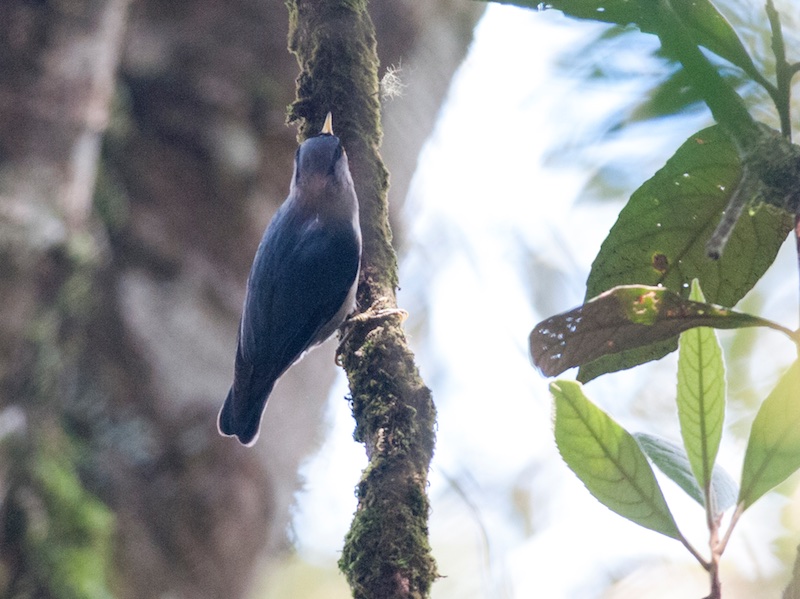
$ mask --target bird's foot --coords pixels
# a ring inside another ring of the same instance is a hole
[[[382,308],[376,310],[370,309],[362,313],[353,315],[343,323],[343,327],[350,327],[376,320],[384,320],[396,316],[400,318],[400,322],[404,322],[408,316],[408,312],[400,308]]]
[[[403,309],[395,307],[387,307],[390,301],[386,298],[380,298],[368,309],[363,312],[353,315],[344,321],[340,327],[340,339],[338,348],[336,354],[336,365],[342,366],[341,354],[343,346],[347,342],[355,328],[361,325],[372,323],[376,321],[389,319],[395,317],[399,318],[400,323],[404,322],[408,316],[408,312]]]

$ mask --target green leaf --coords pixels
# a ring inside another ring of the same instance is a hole
[[[677,403],[683,441],[695,477],[701,488],[710,488],[713,469],[722,434],[725,406],[725,372],[721,350],[714,331],[706,327],[699,327],[683,332],[680,337],[678,367]],[[704,299],[699,283],[694,279],[690,299],[700,301]]]
[[[709,0],[671,0],[672,8],[688,31],[693,41],[697,44],[705,47],[743,70],[756,80],[761,77],[744,46],[731,25]],[[536,0],[495,0],[499,3],[539,9],[545,7],[557,9],[572,17],[621,25],[636,24],[643,32],[657,34],[661,33],[661,23],[657,16],[653,0],[551,0],[547,2],[540,2]]]
[[[564,460],[597,499],[614,512],[642,526],[678,540],[682,538],[650,466],[635,439],[610,417],[587,399],[580,384],[572,381],[561,380],[551,384],[550,389],[555,401],[555,437],[558,448]]]
[[[745,509],[751,505],[765,493],[783,481],[800,467],[800,359],[786,372],[761,406],[754,420],[749,438],[743,466],[739,499]]]
[[[682,332],[694,327],[705,326],[728,329],[757,326],[765,326],[792,335],[792,332],[777,324],[761,318],[705,303],[691,301],[663,287],[628,285],[613,288],[575,309],[549,318],[538,324],[529,336],[530,352],[534,365],[546,376],[555,376],[570,368],[593,362],[604,356],[653,344],[661,340],[674,338]]]
[[[594,261],[587,283],[587,299],[620,284],[662,285],[687,297],[691,280],[697,278],[701,281],[707,298],[711,303],[733,306],[753,287],[773,261],[784,239],[792,227],[792,217],[787,212],[765,204],[744,212],[734,228],[724,254],[719,260],[710,260],[706,254],[706,245],[739,181],[741,166],[736,150],[727,135],[718,126],[702,130],[688,139],[662,169],[636,191],[621,212]],[[627,368],[662,357],[677,348],[677,339],[670,339],[654,345],[603,358],[581,369],[578,378],[586,382],[602,374]]]
[[[705,506],[704,494],[693,473],[689,458],[685,450],[677,444],[657,436],[643,433],[634,433],[634,437],[642,449],[657,467],[667,476],[682,488],[685,492],[702,506]],[[739,490],[735,482],[729,474],[719,466],[714,466],[710,484],[710,494],[713,514],[718,515],[735,504]]]
[[[678,69],[648,92],[648,96],[629,114],[621,115],[618,127],[630,123],[679,114],[693,109],[703,101],[702,94],[690,84],[691,79],[685,69]]]
[[[689,31],[691,36],[696,43],[705,47],[740,68],[755,79],[759,79],[760,75],[745,47],[728,21],[709,0],[671,0],[672,7]]]

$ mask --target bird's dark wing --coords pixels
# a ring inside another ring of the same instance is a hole
[[[357,275],[360,258],[360,244],[351,222],[322,223],[318,221],[298,223],[280,222],[292,214],[278,214],[266,232],[251,271],[239,335],[234,383],[218,419],[222,434],[234,434],[246,445],[254,442],[259,430],[261,417],[268,395],[277,379],[315,342],[320,331],[339,312]]]
[[[308,226],[292,256],[292,263],[297,265],[296,269],[278,269],[280,274],[276,278],[277,283],[266,319],[271,325],[268,335],[268,343],[270,354],[287,368],[313,345],[324,340],[318,338],[320,332],[338,313],[357,277],[360,258],[360,245],[351,223],[347,222],[313,223]]]

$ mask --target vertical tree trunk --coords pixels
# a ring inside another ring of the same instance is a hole
[[[89,0],[79,3],[6,0],[0,6],[0,252],[0,432],[0,595],[19,597],[108,597],[106,576],[109,570],[113,519],[109,511],[84,487],[78,475],[75,446],[62,429],[61,414],[74,389],[73,374],[86,346],[85,325],[96,305],[93,290],[98,269],[106,257],[106,241],[91,219],[91,203],[101,138],[107,123],[129,0]]]

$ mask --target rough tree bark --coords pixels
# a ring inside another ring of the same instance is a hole
[[[397,266],[388,219],[388,174],[378,152],[381,141],[378,63],[374,30],[365,1],[328,0],[296,0],[290,3],[290,47],[301,65],[296,98],[290,113],[290,121],[301,121],[301,138],[316,132],[327,110],[334,112],[335,129],[347,150],[359,200],[363,243],[357,314],[346,323],[339,356],[348,376],[356,428],[354,437],[365,445],[369,463],[357,488],[358,507],[339,563],[356,599],[427,598],[437,573],[428,541],[427,475],[434,448],[435,409],[431,395],[421,379],[402,329],[402,313],[396,305]]]

